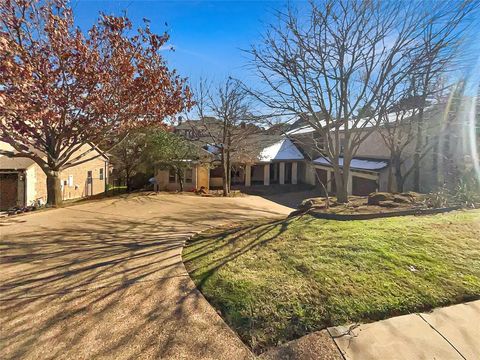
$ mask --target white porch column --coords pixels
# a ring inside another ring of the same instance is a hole
[[[269,185],[270,183],[270,164],[265,164],[264,167],[264,185]]]
[[[279,184],[284,184],[285,182],[285,164],[284,162],[280,162],[279,167]]]
[[[353,187],[353,181],[352,177],[353,177],[351,172],[349,172],[348,183],[347,187],[347,191],[348,195],[352,195]]]
[[[330,193],[332,190],[332,182],[333,180],[334,182],[334,178],[332,181],[332,176],[332,172],[327,169],[326,171],[327,175],[327,191]]]
[[[249,187],[250,185],[251,187],[251,165],[246,165],[245,168],[245,186]]]
[[[297,184],[298,172],[297,162],[293,162],[292,165],[292,184]]]

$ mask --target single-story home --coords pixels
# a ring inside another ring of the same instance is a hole
[[[13,207],[22,207],[31,205],[36,202],[46,203],[47,192],[46,181],[46,176],[42,169],[32,159],[28,158],[17,157],[11,158],[4,155],[0,155],[0,210],[7,210]],[[103,152],[93,145],[86,145],[78,152],[83,152],[93,148],[89,154],[90,160],[75,166],[70,167],[61,173],[62,194],[64,200],[85,197],[101,193],[105,191],[107,182],[108,158]],[[0,149],[9,151],[13,151],[10,145],[0,141]]]
[[[232,167],[231,182],[233,188],[258,186],[307,184],[315,185],[322,181],[331,193],[335,192],[333,169],[325,158],[320,157],[312,161],[305,155],[300,146],[296,145],[290,137],[279,135],[263,134],[260,141],[255,141],[255,144],[259,144],[257,154],[246,161],[234,161]],[[387,169],[389,161],[380,159],[368,159],[354,158],[351,165],[349,188],[349,193],[356,195],[366,195],[374,191],[386,190],[388,179]],[[223,184],[222,175],[223,171],[213,146],[204,146],[204,150],[211,154],[191,161],[191,168],[187,170],[184,179],[184,190],[189,191],[203,187],[207,189],[221,189]],[[174,170],[166,167],[157,167],[155,176],[159,190],[175,191],[179,189],[179,180]]]

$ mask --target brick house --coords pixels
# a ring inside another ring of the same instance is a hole
[[[0,210],[6,210],[16,206],[21,207],[30,205],[36,201],[46,202],[47,193],[46,180],[46,176],[42,169],[32,160],[28,158],[10,158],[6,156],[0,155]],[[108,157],[96,147],[93,145],[85,145],[78,153],[82,153],[88,150],[93,149],[89,154],[91,160],[64,170],[61,174],[62,194],[64,200],[86,197],[104,192],[106,188],[108,168]],[[14,150],[7,144],[0,141],[0,148],[3,150]]]

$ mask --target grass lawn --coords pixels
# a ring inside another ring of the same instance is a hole
[[[337,221],[316,219],[307,215],[286,220],[250,223],[241,226],[214,230],[200,235],[191,240],[184,249],[183,258],[191,277],[211,304],[219,310],[226,321],[254,351],[260,352],[266,348],[328,326],[376,320],[405,313],[415,312],[453,303],[480,298],[480,210],[417,217],[410,216],[359,221]]]

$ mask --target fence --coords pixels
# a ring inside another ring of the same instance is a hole
[[[110,195],[116,195],[118,194],[125,193],[127,189],[126,182],[127,181],[123,178],[114,178],[110,177],[108,180],[107,188],[106,189],[106,193]]]

